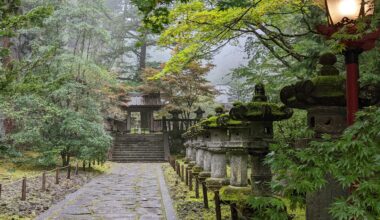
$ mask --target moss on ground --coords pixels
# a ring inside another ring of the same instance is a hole
[[[28,151],[23,153],[23,157],[15,159],[4,158],[0,159],[0,182],[3,183],[7,183],[19,180],[20,179],[25,176],[26,177],[34,176],[44,171],[44,167],[37,166],[27,161],[23,162],[19,161],[29,160],[38,156],[35,152]]]
[[[32,151],[23,152],[23,156],[14,159],[10,158],[0,158],[0,183],[6,184],[12,182],[19,180],[24,177],[33,177],[40,174],[44,171],[53,169],[56,167],[45,167],[36,165],[32,160],[38,156],[38,153]],[[106,163],[101,165],[95,164],[97,165],[91,165],[91,172],[103,173],[110,169],[110,163],[106,162]],[[77,161],[74,157],[71,162],[73,167],[78,162],[80,169],[82,166],[82,161]]]
[[[2,197],[0,200],[0,220],[16,220],[21,219],[26,220],[33,219],[53,204],[63,199],[65,195],[73,192],[80,188],[84,184],[94,177],[109,170],[112,164],[108,162],[102,165],[91,165],[91,169],[86,168],[86,172],[83,172],[80,166],[79,176],[75,176],[73,172],[71,180],[66,180],[66,172],[60,172],[61,180],[59,186],[52,183],[55,174],[51,172],[47,175],[48,180],[47,185],[48,190],[44,193],[40,190],[41,185],[40,178],[43,171],[51,170],[56,167],[46,167],[38,166],[33,162],[33,158],[37,158],[38,154],[34,152],[23,152],[23,156],[14,159],[4,158],[0,158],[0,183],[3,184],[3,192]],[[28,189],[27,196],[27,201],[21,202],[18,194],[20,186],[20,183],[14,183],[24,177],[27,177],[27,185]],[[71,162],[72,166],[78,162],[73,158]],[[80,165],[82,165],[81,161],[78,161]],[[16,191],[16,195],[12,193]]]
[[[177,213],[179,219],[190,220],[204,220],[215,219],[215,208],[214,201],[213,197],[214,197],[213,193],[208,192],[209,206],[211,207],[208,209],[203,208],[203,200],[201,186],[200,189],[200,199],[195,198],[195,191],[189,191],[188,185],[186,186],[177,175],[173,168],[168,164],[164,164],[163,168],[166,181],[170,190],[170,193],[174,203]],[[291,210],[289,201],[283,199],[287,207],[289,214],[294,216],[293,220],[305,220],[306,218],[305,210],[299,208],[295,210]],[[230,209],[228,205],[222,205],[222,219],[230,219]],[[231,167],[227,166],[227,176],[230,177],[230,168]],[[251,173],[251,169],[248,167],[248,178],[250,178]],[[179,160],[182,167],[185,161]]]
[[[188,220],[204,220],[215,219],[215,209],[213,197],[214,197],[213,193],[208,192],[209,204],[210,209],[205,209],[203,206],[203,202],[202,191],[200,187],[200,199],[195,198],[195,191],[189,191],[188,185],[187,187],[176,174],[172,167],[168,164],[164,164],[163,166],[166,182],[168,185],[174,204],[179,219]],[[222,220],[230,220],[230,211],[229,206],[222,205]]]
[[[251,190],[250,187],[239,187],[225,186],[227,187],[223,187],[220,191],[220,195],[221,199],[226,201],[233,202],[245,201],[250,194],[251,194]]]
[[[289,200],[285,199],[284,200],[284,201],[288,209],[288,213],[294,216],[293,220],[306,220],[306,210],[304,209],[298,208],[294,210],[291,210],[290,208],[290,204]]]

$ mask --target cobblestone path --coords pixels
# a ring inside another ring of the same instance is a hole
[[[161,168],[161,164],[157,163],[130,163],[120,164],[114,163],[109,173],[97,177],[76,192],[70,195],[63,201],[50,208],[48,211],[37,218],[38,220],[53,219],[65,220],[120,219],[126,220],[133,219],[149,220],[162,219],[175,220],[176,218],[173,206],[166,186]]]

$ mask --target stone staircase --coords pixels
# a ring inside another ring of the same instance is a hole
[[[112,150],[112,155],[110,159],[111,161],[120,162],[147,162],[164,161],[165,159],[164,145],[163,134],[118,134],[114,136],[114,144]]]

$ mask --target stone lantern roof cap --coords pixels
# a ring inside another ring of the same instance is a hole
[[[194,125],[189,128],[186,132],[182,134],[182,137],[187,139],[197,137],[197,136],[206,134],[207,131],[202,127],[200,123],[198,123]]]
[[[257,84],[255,87],[255,95],[250,103],[246,103],[238,102],[234,103],[234,107],[230,111],[230,115],[233,120],[254,121],[278,121],[290,118],[293,114],[293,110],[283,105],[268,102],[268,98],[265,94],[265,87],[261,84]]]
[[[346,106],[345,89],[345,77],[339,74],[339,70],[334,66],[337,61],[335,54],[327,53],[320,56],[319,62],[322,66],[317,76],[308,80],[303,80],[289,86],[284,87],[281,91],[280,97],[282,102],[287,106],[293,108],[306,109],[317,106]],[[380,85],[363,86],[360,90],[360,106],[364,106],[373,105],[380,102]]]
[[[199,108],[195,111],[194,112],[194,113],[199,114],[204,114],[205,113],[204,109],[203,111],[201,107],[197,107]]]
[[[229,114],[220,114],[222,115],[214,116],[213,116],[201,122],[202,127],[206,129],[229,128],[232,127],[241,127],[246,125],[248,124],[242,121],[233,119]]]
[[[273,103],[265,102],[254,102],[244,103],[238,102],[234,103],[234,107],[231,109],[230,114],[233,119],[248,121],[278,121],[288,119],[293,115],[293,110],[283,105]]]

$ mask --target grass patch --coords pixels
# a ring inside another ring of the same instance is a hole
[[[46,167],[47,166],[36,165],[35,160],[39,155],[38,153],[31,151],[23,152],[21,157],[11,158],[0,158],[0,183],[7,184],[21,179],[24,177],[33,177],[40,174],[44,171],[50,170],[55,168],[54,166]],[[92,164],[90,171],[88,168],[88,162],[86,165],[86,170],[93,172],[102,173],[107,172],[111,166],[111,162],[107,162],[103,164]],[[82,168],[82,161],[72,158],[71,163],[73,168],[74,166],[75,168],[77,161],[80,169]]]
[[[206,220],[211,219],[215,219],[215,212],[214,197],[213,193],[208,192],[209,205],[210,209],[205,209],[203,206],[203,200],[201,186],[200,189],[200,199],[195,198],[195,191],[190,191],[187,185],[183,182],[181,180],[173,169],[169,164],[164,164],[163,167],[166,181],[170,189],[170,193],[174,203],[179,219],[190,220],[195,220],[202,219]],[[305,210],[298,208],[295,210],[290,210],[290,203],[285,199],[281,199],[285,202],[289,214],[294,216],[293,220],[305,220],[306,218]],[[222,205],[222,219],[230,219],[230,209],[228,205]],[[227,166],[227,176],[230,177],[230,168],[231,167]],[[251,174],[251,170],[249,167],[248,172],[249,179]],[[180,160],[181,165],[184,164],[182,160]]]
[[[173,200],[176,211],[179,219],[190,220],[204,220],[215,219],[215,214],[214,197],[213,193],[208,192],[209,205],[209,209],[205,209],[203,206],[203,202],[202,191],[200,187],[200,199],[195,198],[195,194],[194,190],[189,192],[189,189],[184,182],[181,182],[181,180],[169,164],[164,164],[163,167],[164,172],[166,181],[169,187],[171,196]],[[222,219],[225,220],[230,219],[230,210],[228,206],[224,205],[222,207]]]
[[[34,176],[47,169],[45,167],[37,166],[29,161],[32,161],[30,160],[38,156],[38,154],[34,152],[29,151],[25,152],[24,152],[23,156],[19,158],[6,158],[0,159],[0,182],[5,184],[11,182],[16,181],[20,179],[25,176],[25,177],[29,177]]]

